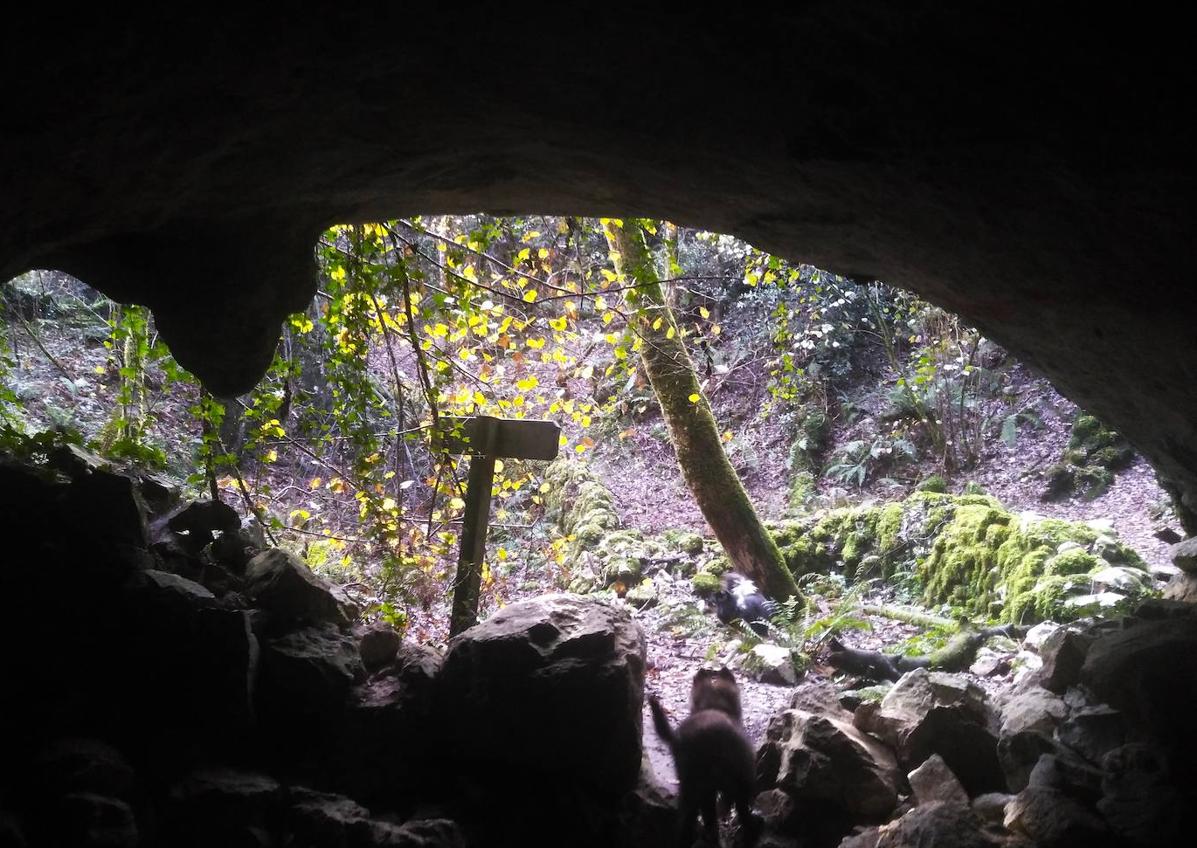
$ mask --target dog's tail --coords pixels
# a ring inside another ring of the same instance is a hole
[[[653,695],[649,695],[649,703],[653,718],[653,722],[657,735],[673,749],[676,739],[675,733],[658,699]]]

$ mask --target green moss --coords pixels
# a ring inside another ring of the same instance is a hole
[[[660,534],[661,540],[666,547],[680,551],[690,556],[698,556],[704,551],[704,541],[701,535],[692,531],[681,529],[667,529]]]
[[[924,599],[929,603],[947,602],[974,611],[983,598],[986,604],[995,587],[996,549],[989,543],[988,531],[991,525],[1007,525],[1012,518],[1010,514],[984,503],[959,503],[952,518],[937,535],[931,553],[918,572],[924,586]]]
[[[1015,621],[1065,620],[1064,601],[1081,585],[1080,579],[1075,576],[1061,575],[1050,575],[1040,578],[1029,590],[1012,597],[1008,602],[1006,608],[1006,618]]]
[[[1052,556],[1044,562],[1044,573],[1048,575],[1058,575],[1063,576],[1088,574],[1105,565],[1099,558],[1088,552],[1083,548],[1078,546]]]
[[[1123,468],[1130,464],[1134,457],[1134,452],[1128,443],[1120,445],[1113,445],[1101,448],[1094,452],[1089,458],[1091,463],[1112,471]]]
[[[703,570],[695,574],[691,581],[691,585],[694,592],[700,596],[708,596],[718,591],[720,587],[720,575],[712,572]]]
[[[795,472],[791,478],[788,501],[790,507],[796,510],[804,509],[810,502],[816,492],[816,482],[814,474],[806,470]]]
[[[963,494],[970,495],[985,495],[986,491],[982,485],[974,481],[968,481],[963,488]]]
[[[1078,494],[1085,500],[1092,500],[1104,494],[1112,483],[1115,475],[1109,469],[1096,465],[1088,465],[1074,470],[1075,488]]]
[[[948,491],[947,483],[943,477],[939,475],[933,475],[926,478],[916,485],[916,490],[924,492],[945,493]]]
[[[628,586],[634,585],[640,582],[642,575],[639,561],[633,557],[625,556],[613,556],[607,560],[603,570],[603,582],[605,586],[611,586],[618,583]]]
[[[640,609],[645,609],[657,605],[659,601],[658,589],[651,579],[645,579],[628,590],[625,596],[627,602]]]
[[[1091,500],[1101,496],[1107,491],[1114,478],[1114,471],[1125,467],[1133,461],[1134,451],[1128,442],[1117,432],[1104,427],[1094,416],[1081,413],[1074,422],[1069,441],[1061,462],[1050,467],[1045,474],[1045,498],[1056,498],[1074,490],[1083,499]]]
[[[1025,624],[1041,617],[1048,608],[1060,617],[1061,583],[1046,578],[1072,578],[1072,585],[1081,586],[1084,576],[1110,563],[1145,570],[1142,560],[1132,550],[1087,524],[1010,513],[994,497],[980,493],[957,495],[918,491],[901,501],[878,506],[863,506],[837,509],[803,519],[771,524],[769,528],[795,577],[839,571],[847,579],[880,573],[889,580],[905,574],[904,585],[921,595],[928,605],[948,604],[967,616],[994,617]]]
[[[893,551],[901,542],[899,535],[902,527],[903,507],[902,503],[890,503],[882,507],[876,523],[876,529],[877,547],[883,556]]]
[[[1069,448],[1077,448],[1098,436],[1103,429],[1100,421],[1094,416],[1082,413],[1075,420],[1072,426],[1069,442]]]

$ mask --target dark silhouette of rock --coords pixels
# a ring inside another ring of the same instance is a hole
[[[343,718],[337,729],[339,736],[335,759],[344,786],[365,803],[394,806],[405,795],[404,803],[443,791],[446,774],[444,749],[447,727],[435,705],[435,681],[441,665],[441,655],[427,646],[403,645],[388,665],[352,691]]]
[[[366,677],[354,639],[328,624],[302,628],[265,641],[261,648],[261,665],[256,698],[262,733],[274,744],[276,751],[284,756],[315,754],[341,721],[351,688]],[[295,739],[310,740],[311,745],[295,746]],[[294,749],[308,747],[308,752]]]
[[[597,600],[567,595],[550,595],[513,603],[451,641],[438,681],[438,706],[450,730],[449,750],[459,758],[519,773],[532,772],[617,793],[633,789],[640,773],[645,641],[640,629],[623,609]]]
[[[1107,844],[1110,838],[1109,830],[1100,816],[1059,790],[1032,786],[1022,791],[1006,806],[1005,825],[1009,830],[1027,837],[1043,848],[1065,848]]]
[[[359,650],[363,664],[368,671],[373,673],[389,663],[394,659],[402,643],[402,636],[391,627],[384,625],[371,627],[363,634],[359,643]]]
[[[1176,778],[1163,751],[1151,745],[1133,743],[1111,750],[1103,760],[1102,797],[1097,804],[1097,808],[1115,832],[1135,846],[1181,845],[1186,843],[1186,835],[1191,835],[1191,823],[1187,813],[1192,809],[1193,793],[1190,785],[1186,796]]]
[[[1197,614],[1157,620],[1126,619],[1122,630],[1104,634],[1094,641],[1081,670],[1081,680],[1094,694],[1096,698],[1122,711],[1141,738],[1158,740],[1167,752],[1178,774],[1197,773],[1197,727],[1192,720],[1194,706],[1197,702]]]
[[[206,848],[217,845],[242,846],[246,848],[267,848],[276,844],[275,837],[282,829],[285,819],[285,790],[276,779],[261,773],[223,768],[206,768],[192,772],[172,787],[164,811],[162,826],[164,839],[181,848]]]

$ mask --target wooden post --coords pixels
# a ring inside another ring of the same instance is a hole
[[[557,456],[560,429],[554,422],[499,419],[486,415],[471,418],[442,417],[436,437],[435,448],[451,453],[471,455],[458,563],[455,577],[450,629],[450,635],[455,635],[476,624],[495,461],[499,457],[551,460]]]

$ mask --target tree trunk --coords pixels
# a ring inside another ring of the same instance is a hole
[[[616,269],[625,284],[637,287],[626,292],[626,300],[632,308],[631,328],[641,341],[640,354],[665,419],[683,476],[699,507],[735,568],[757,582],[768,595],[780,599],[800,594],[774,540],[761,523],[737,475],[724,452],[718,428],[703,394],[644,238],[644,221],[603,219],[604,230]]]

